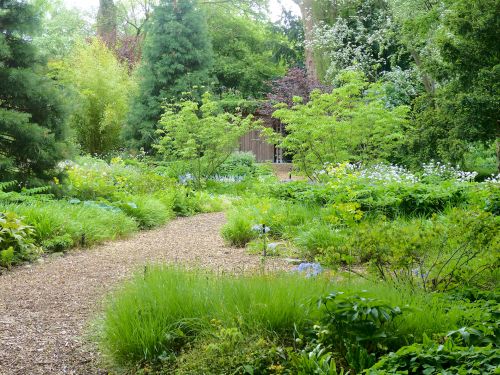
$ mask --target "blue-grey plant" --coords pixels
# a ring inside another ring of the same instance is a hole
[[[317,276],[323,272],[323,270],[322,266],[318,263],[300,263],[297,267],[293,268],[293,271],[305,274],[306,277],[312,277]]]

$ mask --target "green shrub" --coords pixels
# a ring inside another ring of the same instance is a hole
[[[67,233],[59,235],[41,241],[41,245],[45,251],[50,252],[60,252],[72,247],[72,246],[76,245],[75,241],[70,233]],[[79,240],[82,241],[82,239]]]
[[[460,334],[469,337],[467,333],[482,331],[481,341],[478,334],[475,342],[489,342],[498,334],[497,314],[493,311],[499,306],[494,303],[485,308],[484,303],[468,303],[463,300],[450,300],[449,296],[437,294],[430,295],[421,291],[413,291],[402,286],[395,286],[385,283],[375,283],[359,278],[346,282],[340,282],[335,287],[343,291],[331,293],[319,302],[320,315],[315,324],[300,332],[296,341],[300,348],[299,357],[292,353],[292,365],[298,360],[301,365],[311,365],[321,359],[326,368],[332,367],[332,363],[326,363],[333,354],[337,365],[345,369],[353,370],[358,373],[374,364],[381,355],[398,349],[403,346],[424,341],[429,336],[441,341]],[[471,329],[448,332],[466,323]]]
[[[471,204],[472,205],[491,213],[497,216],[500,216],[500,185],[497,183],[483,183],[481,184],[477,184],[473,189],[469,190],[468,194],[468,198]]]
[[[291,338],[295,327],[303,327],[307,320],[314,318],[315,309],[312,303],[325,293],[329,282],[321,278],[305,279],[298,275],[217,276],[208,272],[191,271],[170,267],[148,267],[144,273],[139,274],[114,295],[107,306],[102,327],[101,346],[117,365],[130,365],[143,362],[158,362],[160,357],[178,353],[186,344],[207,333],[213,331],[213,319],[220,321],[221,326],[236,328],[245,336],[256,334],[276,334]]]
[[[14,247],[11,246],[0,251],[0,266],[10,268],[15,261],[15,256]]]
[[[244,118],[239,114],[233,114],[225,112],[220,112],[217,103],[213,101],[209,93],[205,93],[202,98],[202,103],[188,100],[163,106],[164,112],[161,117],[158,128],[159,139],[155,147],[160,155],[164,156],[165,160],[171,162],[180,161],[187,166],[187,171],[195,184],[199,189],[202,185],[203,181],[217,174],[221,165],[230,157],[238,143],[239,138],[248,132],[254,126],[252,115]]]
[[[393,337],[391,347],[394,348],[414,342],[422,342],[424,335],[431,337],[436,336],[440,338],[444,337],[445,333],[465,324],[469,325],[485,318],[480,314],[476,314],[478,311],[477,307],[466,303],[461,299],[450,300],[448,294],[429,293],[419,289],[413,290],[402,284],[397,285],[361,278],[355,278],[336,287],[348,295],[356,294],[362,297],[386,301],[389,305],[401,307],[404,311],[394,322],[397,337]]]
[[[45,201],[53,199],[53,195],[49,193],[50,189],[50,186],[42,186],[30,188],[29,189],[24,187],[19,191],[19,186],[16,181],[11,181],[7,182],[0,182],[0,202],[7,203],[19,203],[24,202]]]
[[[36,258],[40,253],[40,249],[33,244],[33,239],[34,231],[32,227],[23,223],[24,218],[18,216],[12,212],[0,212],[0,267],[7,267],[25,260],[30,260]]]
[[[339,373],[332,353],[328,351],[320,344],[319,344],[311,350],[303,350],[298,353],[291,353],[291,362],[290,366],[294,374],[301,375],[317,374],[330,375],[344,375],[344,371],[342,369]]]
[[[113,158],[109,164],[104,161],[96,158],[85,157],[77,160],[77,163],[68,163],[66,169],[66,173],[68,177],[65,182],[64,187],[68,195],[83,200],[95,200],[102,198],[112,201],[117,200],[116,195],[124,194],[137,195],[143,195],[150,194],[166,189],[173,188],[175,184],[173,179],[156,173],[146,166],[137,161],[133,163],[128,163],[120,158]]]
[[[295,238],[295,242],[306,257],[313,259],[318,255],[328,253],[330,257],[333,257],[339,247],[343,242],[344,239],[341,233],[340,233],[327,224],[313,222],[303,228],[299,235]]]
[[[223,227],[221,231],[222,236],[226,242],[233,246],[240,247],[245,247],[247,243],[257,238],[259,234],[254,230],[252,228],[255,223],[251,222],[248,218],[242,215],[237,214],[233,214],[229,216],[228,221]]]
[[[398,336],[394,320],[402,314],[401,307],[388,305],[385,301],[365,296],[353,295],[347,295],[342,292],[334,292],[321,299],[321,311],[320,326],[315,330],[314,344],[318,343],[340,355],[347,363],[350,368],[354,369],[357,373],[375,363],[376,356],[387,349],[387,345]]]
[[[256,173],[255,155],[250,152],[234,152],[220,165],[216,172],[217,175],[222,176],[252,176]]]
[[[488,213],[469,210],[455,209],[429,219],[417,219],[388,222],[377,221],[368,223],[356,229],[350,244],[362,259],[369,260],[380,277],[385,280],[419,286],[427,290],[448,290],[458,286],[473,285],[487,281],[484,277],[492,278],[498,266],[498,249],[500,249],[500,219]]]
[[[312,183],[305,181],[291,181],[287,182],[270,184],[267,192],[270,196],[278,199],[287,200],[297,203],[322,205],[332,201],[334,198],[331,191],[326,185],[317,183]]]
[[[304,225],[310,223],[314,218],[318,216],[318,207],[298,204],[298,205],[291,204],[277,201],[279,202],[273,202],[268,206],[264,203],[260,214],[258,220],[259,223],[265,223],[270,229],[270,235],[279,238],[292,238],[297,235],[298,230]]]
[[[256,190],[262,185],[253,178],[244,178],[243,180],[235,182],[230,182],[215,180],[207,180],[205,187],[205,191],[216,194],[231,195],[240,197],[250,195],[259,194]]]
[[[195,195],[199,212],[209,213],[210,212],[220,212],[226,210],[230,208],[232,203],[232,198],[230,197],[219,195],[210,194],[205,191],[196,191]]]
[[[191,189],[186,187],[178,187],[175,191],[173,197],[173,210],[177,216],[190,216],[200,211],[199,202],[196,198],[195,192]]]

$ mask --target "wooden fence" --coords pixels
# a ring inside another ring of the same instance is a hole
[[[279,162],[276,153],[276,147],[273,145],[266,142],[261,135],[259,130],[253,130],[241,138],[240,139],[240,145],[239,150],[246,152],[251,152],[255,155],[257,162],[264,162],[268,161],[273,162]]]

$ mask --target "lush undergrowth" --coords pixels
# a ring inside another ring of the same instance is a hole
[[[235,204],[228,214],[228,222],[221,232],[229,244],[257,249],[267,246],[269,250],[278,249],[277,253],[291,254],[307,261],[316,261],[332,267],[365,265],[373,268],[373,278],[418,286],[428,290],[450,290],[459,285],[492,286],[498,278],[498,264],[500,244],[500,198],[498,184],[495,180],[479,183],[470,181],[474,176],[447,166],[424,166],[424,172],[413,174],[399,167],[378,166],[363,169],[358,166],[339,165],[320,175],[317,183],[304,182],[264,183],[256,190],[265,191],[264,196],[247,195]],[[263,234],[259,229],[263,224],[268,228]]]
[[[500,365],[498,311],[500,228],[498,179],[475,182],[474,175],[446,165],[430,164],[413,173],[401,167],[382,165],[363,167],[349,164],[329,165],[311,181],[278,181],[265,167],[257,167],[243,153],[228,160],[221,173],[201,181],[188,173],[177,175],[183,165],[116,159],[106,162],[88,157],[64,165],[66,178],[45,188],[14,191],[11,184],[3,184],[0,204],[3,248],[0,259],[2,267],[34,259],[42,253],[89,245],[160,225],[173,217],[227,209],[227,223],[220,233],[230,246],[247,247],[249,252],[261,254],[264,264],[269,256],[291,256],[303,262],[289,273],[233,275],[163,266],[148,266],[110,296],[96,335],[109,366],[119,373],[202,374],[377,374],[400,373],[417,374],[494,373]]]
[[[42,246],[45,250],[50,252],[63,250],[75,246],[89,246],[100,242],[104,240],[117,238],[137,231],[138,226],[136,221],[121,211],[106,210],[96,205],[77,205],[62,201],[48,201],[46,202],[34,202],[19,204],[2,205],[0,210],[14,212],[22,217],[24,222],[33,228],[35,241]]]
[[[113,158],[110,163],[95,158],[85,157],[73,162],[67,161],[59,166],[65,177],[61,181],[55,177],[50,185],[40,188],[19,190],[14,182],[0,185],[0,212],[4,212],[1,223],[0,240],[5,244],[0,251],[0,267],[10,267],[20,262],[32,260],[44,253],[64,251],[73,247],[83,247],[93,245],[103,241],[123,237],[141,229],[148,229],[161,225],[176,216],[188,216],[200,212],[220,211],[228,206],[228,200],[181,184],[175,179],[165,175],[164,170],[134,159]]]
[[[217,275],[206,271],[154,266],[147,268],[115,293],[108,302],[100,332],[100,343],[110,363],[119,371],[133,370],[141,373],[190,374],[335,374],[342,368],[356,373],[375,364],[379,357],[384,359],[369,372],[383,374],[382,369],[390,370],[405,366],[402,351],[387,358],[382,356],[410,344],[404,355],[410,357],[409,350],[430,351],[435,350],[431,343],[447,340],[455,343],[448,348],[456,356],[470,331],[476,343],[482,340],[486,349],[479,353],[461,354],[471,364],[477,358],[483,358],[492,366],[498,364],[499,356],[492,356],[492,348],[497,346],[498,322],[496,318],[498,303],[485,296],[466,299],[458,295],[428,294],[423,291],[382,283],[375,284],[360,278],[334,278],[327,273],[309,277],[300,272],[259,275]],[[414,366],[421,365],[418,359]]]

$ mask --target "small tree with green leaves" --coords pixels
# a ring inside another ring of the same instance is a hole
[[[216,174],[218,169],[237,147],[239,138],[250,130],[253,125],[253,120],[252,116],[243,117],[238,114],[234,114],[221,111],[217,103],[211,99],[210,93],[203,94],[201,105],[194,101],[185,101],[175,104],[166,105],[157,132],[160,136],[159,142],[155,146],[159,153],[165,157],[166,161],[183,163],[185,171],[192,176],[196,185],[200,187],[203,180]]]
[[[294,98],[296,105],[289,109],[284,103],[272,115],[286,125],[286,135],[275,134],[271,129],[263,129],[268,138],[293,155],[293,161],[300,170],[312,179],[316,171],[323,169],[327,163],[336,163],[346,161],[375,162],[380,161],[393,161],[402,143],[404,129],[407,124],[406,116],[408,111],[406,106],[389,107],[385,99],[381,84],[369,84],[362,73],[354,71],[346,71],[338,76],[338,87],[331,92],[322,94],[318,91],[313,91],[309,103],[303,104],[301,97]]]

